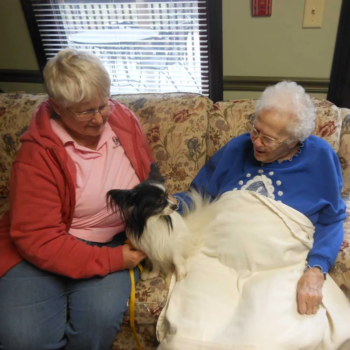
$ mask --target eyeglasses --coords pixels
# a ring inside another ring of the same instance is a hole
[[[68,109],[79,121],[89,121],[93,119],[95,117],[96,113],[99,113],[102,117],[106,117],[110,115],[110,114],[115,108],[115,102],[111,99],[109,99],[107,105],[97,110],[92,109],[90,110],[85,111],[78,114]]]
[[[251,137],[255,140],[259,137],[264,146],[269,147],[276,146],[274,145],[279,145],[286,141],[287,139],[283,141],[280,141],[266,135],[262,134],[256,130],[254,126],[253,126],[251,131],[250,133]]]

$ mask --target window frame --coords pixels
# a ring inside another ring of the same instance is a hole
[[[209,81],[209,98],[215,102],[223,100],[223,44],[222,21],[222,0],[205,0],[207,9],[206,14],[208,33]],[[41,75],[45,66],[47,61],[42,40],[40,34],[31,2],[27,0],[20,0],[34,49],[38,63]],[[132,2],[127,0],[123,0],[123,2]]]
[[[350,108],[350,65],[349,61],[350,53],[350,23],[349,19],[350,13],[350,2],[343,0],[342,3],[335,47],[330,78],[329,88],[328,89],[327,100],[333,102],[337,107]]]

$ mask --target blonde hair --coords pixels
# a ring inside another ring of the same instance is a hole
[[[266,88],[256,106],[256,116],[264,109],[270,109],[291,114],[294,116],[288,129],[288,131],[294,141],[304,141],[311,134],[315,127],[316,114],[316,110],[310,96],[305,91],[303,87],[291,81],[283,81],[275,85]]]
[[[106,97],[110,97],[110,91],[111,81],[107,71],[98,57],[91,53],[68,48],[57,53],[57,55],[49,60],[44,69],[44,77],[46,89],[50,97],[57,103],[64,107],[68,107],[80,102],[89,100],[96,94]]]

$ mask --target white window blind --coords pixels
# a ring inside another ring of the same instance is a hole
[[[83,1],[61,0],[42,1],[32,0],[32,6],[47,60],[59,51],[68,47],[91,51],[101,59],[110,75],[112,82],[112,93],[167,92],[193,92],[208,95],[209,91],[209,74],[206,11],[206,1],[194,0],[181,1],[171,0],[149,1],[145,0],[125,1]]]

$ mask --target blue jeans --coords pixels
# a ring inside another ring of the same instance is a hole
[[[107,350],[111,348],[114,338],[120,327],[130,294],[131,287],[129,271],[127,270],[112,273],[104,277],[95,277],[88,279],[73,279],[44,271],[34,266],[26,261],[22,261],[5,274],[0,280],[0,350],[51,350],[55,349],[78,350]],[[123,244],[125,240],[125,234],[119,234],[109,243],[104,245],[114,247]],[[139,270],[135,268],[135,281],[139,276]],[[102,244],[87,242],[87,244],[102,246]]]

